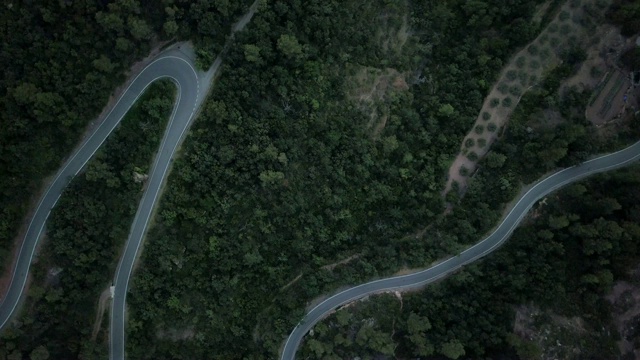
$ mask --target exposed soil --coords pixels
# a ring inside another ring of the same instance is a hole
[[[285,285],[280,288],[281,291],[284,290],[292,285],[298,281],[303,275],[303,273],[299,273],[295,278]]]
[[[573,358],[580,358],[582,342],[586,340],[584,336],[588,334],[582,318],[578,317],[569,318],[555,314],[549,311],[544,311],[533,305],[520,305],[515,309],[516,311],[513,329],[513,333],[522,339],[536,346],[540,351],[541,355],[540,359],[549,360]]]
[[[350,74],[346,80],[346,90],[349,99],[353,101],[360,110],[369,115],[369,120],[366,126],[371,132],[372,138],[377,138],[385,128],[389,114],[389,108],[388,101],[393,93],[408,90],[407,77],[409,73],[401,73],[392,67],[376,67],[354,66],[349,69]],[[402,9],[399,14],[393,11],[386,11],[379,15],[372,26],[376,29],[376,40],[384,56],[391,61],[401,55],[403,49],[411,36],[407,13],[408,5],[405,0],[398,8]]]
[[[186,340],[195,337],[195,327],[190,327],[185,329],[159,329],[156,333],[156,337],[162,339],[169,339],[173,341]]]
[[[612,315],[615,326],[622,338],[618,341],[618,347],[622,355],[626,355],[626,358],[631,358],[640,359],[640,349],[635,346],[634,342],[636,342],[640,331],[640,285],[637,284],[640,278],[640,267],[634,271],[634,278],[633,282],[622,281],[616,282],[610,294],[605,297],[612,306]]]
[[[360,67],[354,70],[354,75],[349,77],[348,82],[348,93],[350,98],[355,101],[359,108],[370,115],[370,119],[366,127],[372,130],[373,137],[377,137],[381,132],[386,124],[388,117],[389,108],[386,103],[392,93],[398,91],[406,91],[409,87],[406,81],[405,75],[392,68],[381,69],[370,67]]]
[[[108,305],[108,303],[111,298],[111,290],[108,286],[101,294],[99,300],[98,307],[96,315],[96,318],[94,322],[94,326],[92,332],[91,341],[95,341],[100,330],[105,311]]]
[[[360,254],[355,254],[343,260],[326,265],[321,267],[321,269],[332,271],[336,266],[346,264],[353,260],[357,259],[362,255]]]

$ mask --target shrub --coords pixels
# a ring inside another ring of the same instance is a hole
[[[560,41],[558,37],[552,37],[550,40],[550,45],[553,47],[557,47],[559,45]]]
[[[477,144],[480,148],[484,148],[486,145],[487,144],[487,140],[483,138],[479,138],[481,139],[478,139]]]
[[[554,33],[558,31],[558,25],[555,23],[553,23],[549,25],[548,30],[550,33]]]
[[[509,97],[505,97],[502,101],[502,105],[505,107],[511,107],[512,103],[512,99]]]
[[[532,44],[527,48],[527,51],[532,55],[537,55],[539,51],[538,45]]]
[[[530,62],[529,66],[533,69],[539,69],[540,67],[540,62],[535,60],[534,60]]]
[[[508,93],[508,85],[504,83],[499,83],[497,88],[500,93],[504,95]]]
[[[550,49],[546,47],[541,50],[540,55],[541,60],[544,61],[548,59],[551,55]]]
[[[510,87],[509,91],[512,95],[517,96],[523,95],[522,94],[522,90],[519,86],[515,85],[514,85]]]
[[[521,56],[516,59],[516,66],[519,68],[523,68],[525,66],[526,62],[526,60],[524,56]]]
[[[536,75],[531,75],[529,79],[529,80],[531,84],[535,84],[537,80],[538,80]]]
[[[569,19],[570,14],[566,11],[561,11],[558,17],[560,21],[567,21],[565,20]]]
[[[470,148],[474,146],[475,144],[475,140],[472,138],[468,138],[465,142],[464,144],[466,148]]]
[[[492,98],[490,101],[490,107],[493,108],[497,107],[499,105],[500,101],[498,98]],[[483,117],[484,119],[484,115],[483,113]]]
[[[487,112],[483,112],[482,115],[482,119],[486,121],[490,119],[492,115]],[[498,102],[499,104],[499,101]]]
[[[506,72],[506,77],[508,81],[514,81],[517,77],[517,72],[514,70],[510,70]]]
[[[467,168],[464,165],[460,167],[459,172],[460,175],[465,177],[469,175],[469,169]]]
[[[484,131],[484,126],[480,124],[479,124],[474,127],[474,132],[479,135],[481,135]]]
[[[572,28],[569,24],[563,24],[562,26],[561,24],[560,30],[563,35],[566,36],[566,35],[571,33],[573,29]]]
[[[478,160],[478,154],[473,151],[471,151],[467,156],[468,159],[472,161],[474,161]]]
[[[520,82],[522,86],[526,86],[527,85],[528,73],[522,70],[520,72],[519,70],[518,77]]]
[[[490,132],[495,132],[497,129],[497,125],[494,123],[492,122],[488,124],[487,129]]]

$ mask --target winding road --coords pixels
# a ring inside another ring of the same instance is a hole
[[[70,180],[78,174],[117,126],[128,111],[150,84],[160,79],[170,79],[178,88],[176,102],[148,178],[143,196],[132,224],[125,248],[117,268],[114,281],[114,293],[111,309],[110,332],[110,359],[125,359],[125,320],[126,296],[132,271],[151,216],[174,155],[187,130],[193,121],[194,115],[202,103],[222,62],[222,58],[218,56],[207,72],[196,70],[194,53],[190,44],[182,43],[172,46],[161,53],[134,78],[100,125],[60,169],[40,200],[31,220],[19,251],[10,284],[6,294],[0,304],[0,329],[4,328],[16,311],[22,298],[32,260],[47,219]],[[233,25],[231,35],[224,47],[229,45],[234,33],[243,29],[251,19],[257,10],[260,1],[256,0],[250,7],[247,13]]]
[[[171,160],[191,123],[195,113],[202,103],[221,62],[219,57],[208,72],[196,71],[192,49],[188,45],[176,45],[159,55],[135,77],[101,124],[61,168],[39,202],[28,228],[18,256],[9,288],[0,305],[0,329],[5,328],[21,301],[36,247],[50,213],[70,180],[79,173],[149,85],[158,79],[167,78],[174,82],[178,89],[176,103],[147,181],[146,188],[134,219],[126,245],[116,272],[114,283],[114,297],[111,308],[110,359],[125,359],[125,302],[132,270],[156,202],[170,166]],[[281,354],[281,360],[292,360],[305,334],[318,322],[338,307],[371,294],[396,290],[403,291],[422,287],[492,252],[506,241],[528,211],[538,200],[559,188],[593,174],[619,168],[640,159],[640,142],[623,150],[596,158],[579,165],[562,170],[538,182],[520,198],[493,233],[483,240],[459,254],[425,270],[411,274],[373,281],[340,292],[326,299],[312,309],[298,324],[287,339]],[[257,7],[257,0],[249,12],[233,28],[233,32],[241,30],[251,18]]]
[[[304,336],[314,325],[339,307],[369,295],[389,291],[404,291],[420,288],[443,277],[468,264],[479,259],[495,250],[507,240],[526,214],[538,200],[561,187],[594,174],[611,170],[628,165],[640,158],[640,141],[618,152],[595,158],[578,165],[561,170],[539,181],[521,197],[499,225],[488,237],[456,256],[447,259],[430,268],[411,274],[372,281],[340,292],[326,299],[309,311],[294,329],[287,339],[281,354],[281,360],[293,360]]]
[[[112,305],[111,334],[111,348],[112,358],[119,359],[124,358],[124,321],[125,301],[129,279],[136,256],[155,202],[169,167],[170,161],[185,132],[191,124],[195,112],[201,103],[210,83],[201,79],[209,80],[217,68],[213,68],[208,72],[197,72],[193,64],[194,55],[188,44],[176,45],[160,54],[134,78],[100,125],[69,159],[57,174],[39,202],[28,228],[21,246],[8,290],[0,305],[0,328],[4,328],[17,308],[23,293],[31,264],[38,241],[44,229],[47,218],[70,180],[79,173],[106,139],[118,125],[122,118],[150,84],[160,79],[167,78],[176,84],[178,89],[176,102],[150,174],[143,197],[134,220],[126,247],[116,274],[114,300]]]
[[[114,286],[114,294],[111,308],[110,335],[110,359],[125,359],[125,314],[126,296],[132,271],[156,201],[170,165],[171,160],[185,132],[191,123],[192,118],[206,91],[206,87],[211,82],[203,82],[201,90],[200,79],[206,76],[196,71],[190,57],[179,51],[171,51],[157,59],[145,68],[134,80],[118,103],[109,115],[119,122],[131,106],[150,84],[161,78],[170,78],[178,88],[176,103],[174,107],[166,130],[146,184],[146,188],[132,224],[127,242],[115,275]]]

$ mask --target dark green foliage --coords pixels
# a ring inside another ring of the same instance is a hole
[[[482,118],[484,121],[488,121],[491,117],[491,114],[487,112],[483,112],[482,114]],[[491,106],[493,107],[497,106],[499,104],[499,100],[497,99],[492,99],[492,103],[494,102],[493,100],[495,100],[497,102],[495,106]]]
[[[481,134],[482,134],[484,130],[484,126],[480,124],[479,124],[474,127],[474,131],[475,133],[480,135]]]
[[[620,59],[622,63],[630,69],[636,71],[640,71],[640,47],[635,47],[628,50],[622,55]]]
[[[613,23],[620,26],[622,35],[627,36],[637,35],[640,31],[640,20],[640,5],[637,1],[631,0],[615,0],[607,12],[607,18]]]
[[[505,107],[511,107],[512,105],[512,101],[511,97],[505,97],[502,101],[502,106]],[[513,92],[514,87],[510,88],[510,92],[514,93]],[[516,87],[515,87],[516,89],[520,89]]]
[[[491,122],[490,122],[487,127],[487,130],[491,132],[495,132],[497,129],[497,125],[495,123]]]
[[[492,98],[490,101],[490,107],[493,108],[497,107],[500,103],[500,100],[497,98]],[[483,119],[487,120],[485,118],[484,112],[483,114]],[[489,116],[490,118],[490,115]]]
[[[531,68],[535,70],[536,69],[540,68],[540,63],[536,60],[532,60],[529,65]]]
[[[487,143],[487,140],[484,138],[479,138],[477,141],[477,143],[478,147],[482,148],[486,147]]]
[[[476,152],[472,151],[471,151],[467,154],[467,158],[472,161],[474,161],[478,160],[478,156]]]
[[[137,326],[128,326],[128,354],[133,358],[275,358],[283,338],[302,316],[306,301],[345,283],[352,283],[394,272],[400,264],[421,264],[436,253],[432,247],[410,235],[432,222],[444,207],[440,192],[444,184],[443,176],[482,104],[487,89],[480,80],[491,84],[514,49],[531,39],[537,29],[526,21],[536,6],[534,1],[517,1],[506,8],[480,16],[463,2],[411,2],[411,9],[403,9],[402,2],[309,1],[267,2],[228,50],[224,68],[186,144],[167,185],[167,193],[159,207],[155,228],[151,230],[129,300],[130,318]],[[365,126],[371,117],[345,98],[350,67],[357,65],[408,72],[419,68],[432,79],[389,97],[389,118],[379,138],[372,139]],[[378,27],[372,25],[372,19],[402,19],[393,12],[410,13],[412,36],[400,54],[383,50],[377,40]],[[196,337],[177,343],[156,336],[158,329],[180,330],[198,328]],[[351,255],[360,256],[331,271],[320,268]],[[488,25],[496,35],[486,42]],[[301,279],[285,288],[300,273]]]
[[[510,94],[515,95],[513,96],[520,97],[518,96],[522,95],[522,91],[521,87],[517,85],[512,85],[509,90]],[[506,105],[509,106],[511,105]]]
[[[508,92],[509,86],[505,83],[501,83],[503,82],[499,83],[497,88],[500,93],[504,95],[506,95]]]
[[[3,40],[0,44],[0,110],[0,208],[0,263],[3,263],[26,213],[29,200],[42,186],[42,180],[54,171],[77,143],[87,124],[97,116],[106,104],[113,89],[124,81],[124,73],[133,62],[149,53],[153,37],[157,40],[175,36],[184,38],[191,33],[189,27],[197,28],[208,35],[194,36],[198,45],[208,46],[207,36],[224,40],[231,22],[245,9],[248,1],[220,2],[216,4],[203,1],[192,4],[188,2],[132,1],[35,1],[2,2],[0,36]]]
[[[43,255],[33,267],[34,281],[29,288],[29,296],[24,306],[27,311],[21,315],[23,325],[3,334],[0,343],[9,339],[26,354],[43,344],[54,359],[96,358],[107,356],[105,344],[108,338],[108,317],[102,323],[102,330],[97,341],[90,340],[98,296],[110,284],[115,268],[115,261],[125,243],[144,185],[134,180],[134,173],[144,174],[148,173],[153,156],[159,145],[172,105],[175,86],[167,80],[150,87],[88,164],[85,171],[74,178],[52,212],[47,227],[49,236],[41,251]],[[51,277],[48,272],[55,269],[60,271],[57,276]]]
[[[465,141],[464,145],[466,148],[470,148],[474,146],[475,144],[475,140],[472,138],[467,138]]]
[[[511,82],[512,81],[516,80],[517,76],[517,71],[515,70],[510,70],[506,72],[506,76],[507,80]]]

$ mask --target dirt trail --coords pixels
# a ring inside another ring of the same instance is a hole
[[[586,31],[580,23],[589,16],[581,7],[571,8],[571,2],[567,2],[561,8],[559,12],[550,24],[536,38],[517,53],[513,57],[506,65],[486,98],[475,122],[472,128],[463,140],[460,150],[449,169],[447,183],[443,195],[451,190],[454,182],[458,184],[459,191],[464,192],[469,178],[474,172],[478,163],[487,153],[492,143],[498,138],[500,131],[505,125],[522,96],[530,89],[541,81],[546,73],[561,63],[558,55],[571,44],[591,44],[587,40],[595,37],[588,37]],[[584,1],[585,5],[594,1]]]
[[[99,299],[99,303],[93,328],[91,337],[91,341],[95,341],[100,330],[104,313],[108,305],[108,303],[111,298],[111,290],[108,286],[101,294]]]

